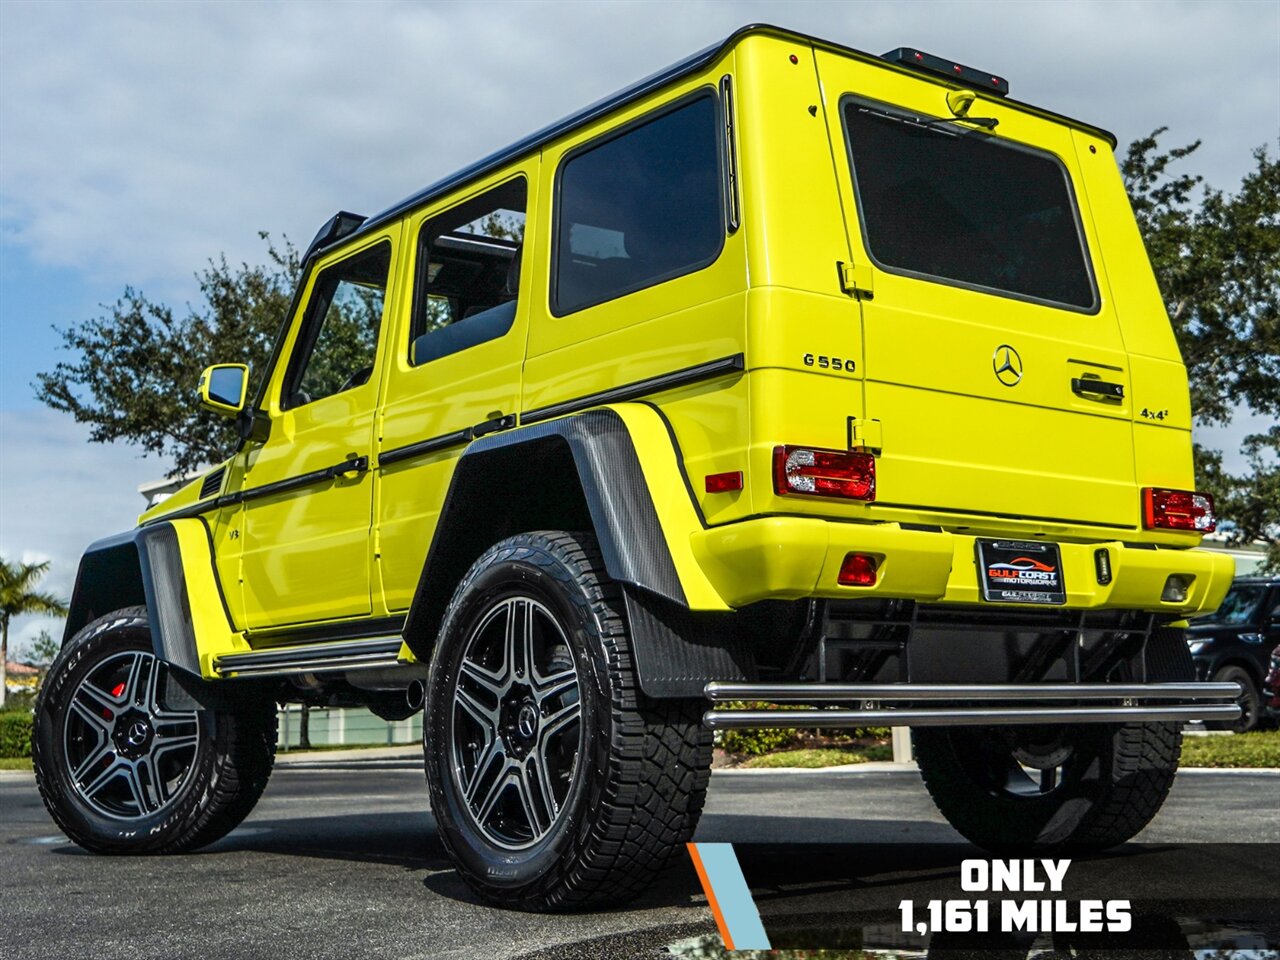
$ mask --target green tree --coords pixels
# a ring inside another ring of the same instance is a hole
[[[1232,194],[1203,187],[1203,177],[1183,171],[1179,164],[1199,149],[1200,141],[1163,151],[1159,142],[1165,127],[1131,144],[1122,165],[1126,185],[1188,371],[1193,408],[1201,424],[1224,424],[1242,409],[1280,421],[1280,164],[1262,146],[1253,153],[1255,165]],[[1237,476],[1223,470],[1221,452],[1196,447],[1197,486],[1215,494],[1219,514],[1233,523],[1232,539],[1237,542],[1263,541],[1269,545],[1267,567],[1280,570],[1280,426],[1246,438],[1243,447],[1249,470]]]
[[[234,423],[199,410],[193,399],[200,370],[215,362],[247,362],[253,378],[262,376],[276,336],[287,313],[300,271],[299,253],[287,240],[279,248],[262,232],[267,248],[266,264],[231,266],[223,255],[195,275],[204,302],[180,317],[170,306],[150,301],[140,292],[127,287],[119,300],[98,317],[58,330],[69,358],[37,376],[36,397],[52,408],[72,414],[78,422],[89,423],[91,440],[99,442],[123,441],[140,445],[146,452],[171,459],[173,477],[224,459],[238,442]]]
[[[8,636],[12,617],[30,614],[42,614],[54,616],[64,616],[68,613],[66,603],[51,594],[42,592],[36,589],[40,581],[49,570],[49,562],[29,564],[8,561],[0,557],[0,707],[5,703],[6,689],[5,685],[8,654]]]

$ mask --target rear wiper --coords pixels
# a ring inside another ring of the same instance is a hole
[[[925,126],[954,123],[968,123],[989,130],[994,129],[1000,121],[996,118],[964,116],[960,117],[936,118],[927,120],[915,119],[916,125]]]
[[[922,127],[944,124],[961,123],[968,123],[989,130],[994,129],[999,123],[997,118],[974,117],[963,116],[943,118],[926,118],[914,116],[905,116],[865,107],[859,107],[859,112],[868,114],[880,118],[903,124]]]

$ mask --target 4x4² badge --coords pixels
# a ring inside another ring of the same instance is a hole
[[[1016,386],[1022,378],[1023,364],[1020,356],[1016,350],[1007,344],[1002,344],[995,349],[992,361],[993,369],[998,380],[1004,385],[1010,387]]]

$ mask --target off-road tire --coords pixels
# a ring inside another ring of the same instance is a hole
[[[1248,732],[1258,727],[1262,719],[1262,698],[1257,683],[1246,668],[1236,665],[1228,665],[1215,672],[1212,679],[1216,682],[1235,682],[1239,684],[1242,691],[1236,702],[1241,708],[1241,717],[1234,721],[1211,721],[1205,724],[1209,729],[1226,730],[1238,733]]]
[[[640,894],[692,836],[704,803],[710,773],[712,736],[701,724],[701,704],[694,700],[651,700],[639,689],[620,587],[608,577],[593,534],[543,531],[520,534],[490,547],[469,569],[450,602],[430,668],[424,741],[425,766],[433,811],[442,839],[462,877],[483,899],[522,910],[567,910],[621,902]],[[500,848],[483,832],[465,798],[450,743],[458,679],[467,645],[490,610],[508,599],[529,596],[554,614],[568,639],[579,680],[581,745],[559,814],[543,838],[522,851]]]
[[[1176,775],[1182,744],[1181,724],[1146,722],[1121,725],[1085,725],[1012,734],[1017,728],[924,728],[913,730],[913,744],[924,783],[940,812],[956,830],[976,845],[997,853],[1055,849],[1098,850],[1121,844],[1138,834],[1152,819],[1163,805]],[[1042,795],[1018,795],[1000,787],[1001,765],[1009,762],[1010,736],[1055,737],[1071,751],[1054,788]],[[1180,630],[1155,630],[1149,640],[1148,679],[1153,682],[1193,679],[1193,668]]]
[[[91,851],[106,854],[151,854],[184,852],[221,839],[249,814],[265,788],[275,759],[276,715],[274,702],[254,700],[231,710],[200,710],[198,742],[185,781],[165,803],[149,814],[124,818],[107,816],[86,800],[72,783],[63,731],[71,697],[80,689],[80,682],[113,656],[134,651],[153,652],[147,610],[141,606],[114,611],[89,623],[66,643],[49,670],[36,704],[32,752],[37,785],[44,804],[57,824],[72,841]]]

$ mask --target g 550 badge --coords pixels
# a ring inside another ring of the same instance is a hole
[[[812,353],[804,353],[803,362],[805,366],[827,369],[838,372],[853,373],[855,369],[855,361],[851,359],[822,355],[816,355]]]

